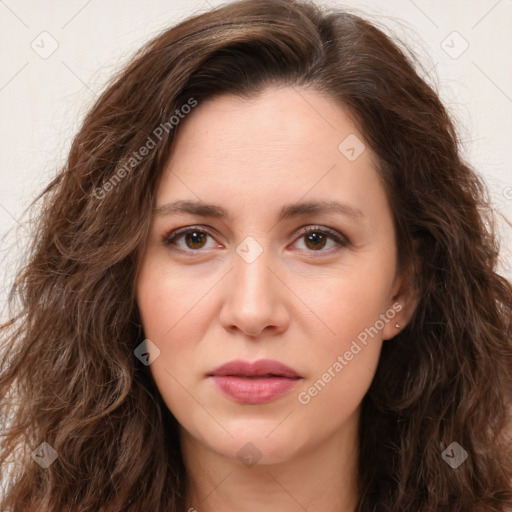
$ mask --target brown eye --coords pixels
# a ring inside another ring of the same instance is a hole
[[[349,246],[350,244],[349,240],[340,233],[330,228],[313,226],[302,229],[299,233],[299,237],[296,243],[300,241],[304,241],[304,247],[298,247],[307,252],[316,252],[320,254],[330,254]],[[331,242],[331,246],[327,245]]]
[[[310,253],[315,252],[321,255],[326,254],[331,254],[350,245],[349,240],[340,233],[329,228],[324,228],[314,226],[303,229],[299,234],[296,243],[304,241],[304,247],[299,249]],[[186,227],[169,232],[162,237],[163,244],[177,250],[190,254],[195,253],[200,254],[205,249],[217,247],[222,247],[222,245],[214,244],[209,247],[207,245],[209,237],[215,242],[214,236],[206,230],[192,227]],[[331,242],[331,246],[327,245]]]
[[[185,242],[188,248],[193,249],[198,249],[203,247],[205,242],[208,235],[203,232],[197,231],[190,231],[184,235]]]
[[[309,249],[316,250],[321,249],[325,247],[327,241],[327,237],[323,234],[318,232],[311,232],[308,234],[304,235],[306,240],[306,245]]]
[[[208,237],[213,238],[213,236],[208,232],[204,230],[196,228],[185,228],[172,231],[163,236],[162,241],[165,246],[174,246],[179,250],[191,252],[199,252],[206,247],[207,248]]]

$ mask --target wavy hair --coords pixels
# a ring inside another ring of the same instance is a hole
[[[191,105],[224,93],[250,98],[271,86],[288,86],[318,91],[347,108],[378,158],[380,175],[393,211],[401,268],[412,267],[421,299],[409,324],[393,341],[384,344],[375,377],[363,401],[361,414],[358,512],[441,512],[504,511],[512,507],[512,464],[510,435],[512,388],[512,285],[497,272],[499,250],[494,215],[484,181],[462,160],[453,123],[435,91],[421,78],[411,55],[376,26],[354,14],[295,0],[242,0],[190,18],[166,30],[145,45],[113,79],[86,116],[72,144],[66,164],[33,203],[36,224],[24,265],[18,270],[9,299],[12,306],[8,321],[1,326],[0,411],[1,416],[0,479],[9,484],[0,504],[2,512],[127,511],[182,512],[187,481],[177,433],[177,423],[163,401],[147,367],[133,353],[144,338],[134,292],[141,251],[147,236],[158,181],[181,125],[175,121]],[[454,470],[441,455],[455,441],[465,449],[469,458]],[[46,469],[37,464],[32,453],[45,441],[59,455]]]

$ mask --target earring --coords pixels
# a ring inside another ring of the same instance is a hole
[[[396,322],[395,326],[398,330],[400,327],[401,326],[397,323]]]

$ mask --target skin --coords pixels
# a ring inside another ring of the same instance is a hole
[[[358,425],[361,402],[372,381],[384,340],[390,340],[408,323],[417,301],[407,279],[397,271],[396,237],[387,197],[376,172],[377,160],[368,147],[352,162],[337,147],[348,135],[355,134],[362,143],[364,139],[343,107],[312,89],[270,88],[250,101],[226,94],[199,104],[180,126],[176,145],[157,188],[156,208],[179,198],[219,204],[228,210],[232,218],[220,219],[188,214],[154,215],[137,281],[137,299],[145,334],[161,351],[149,368],[162,397],[181,425],[180,435],[188,481],[187,506],[202,512],[226,510],[299,512],[354,511],[357,501]],[[251,361],[263,358],[275,359],[293,368],[302,378],[294,390],[272,402],[258,405],[240,404],[223,396],[205,375],[223,363],[239,358]],[[402,309],[351,359],[306,405],[298,400],[349,348],[358,335],[399,303]],[[338,200],[360,210],[363,216],[355,218],[337,213],[312,214],[276,221],[282,205],[311,200]],[[349,245],[336,251],[337,244],[330,238],[323,244],[309,245],[307,235],[297,236],[300,227],[315,225],[332,228],[349,239]],[[168,231],[186,226],[208,228],[213,235],[191,240],[183,236],[167,247],[161,240]],[[247,237],[254,237],[263,252],[250,264],[235,251]],[[257,464],[248,466],[236,455],[249,441],[257,450]]]

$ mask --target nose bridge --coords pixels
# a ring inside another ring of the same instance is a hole
[[[279,282],[270,270],[274,266],[271,250],[263,246],[263,244],[248,236],[236,249],[236,254],[233,254],[233,270],[230,274],[230,279],[227,285],[225,299],[221,316],[221,321],[226,328],[231,328],[235,326],[249,335],[256,335],[269,326],[278,327],[280,331],[285,325],[287,320],[286,309],[283,305],[278,303],[282,298],[277,287]]]
[[[269,248],[264,248],[263,243],[256,240],[252,237],[247,237],[236,249],[236,255],[234,255],[233,290],[238,295],[238,299],[250,301],[253,300],[269,299],[271,295],[271,282],[272,274],[269,269],[271,266],[271,252]]]

